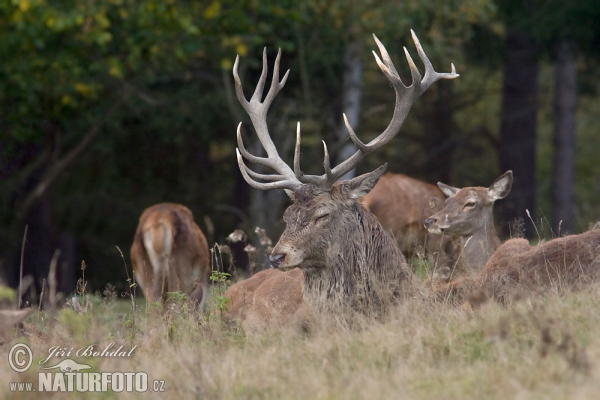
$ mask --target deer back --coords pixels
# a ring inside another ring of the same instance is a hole
[[[487,275],[496,276],[501,275],[518,284],[534,286],[555,286],[559,288],[576,286],[582,283],[595,282],[600,272],[600,230],[592,230],[576,235],[570,235],[550,240],[531,247],[525,239],[511,239],[504,243],[487,262],[483,272]]]
[[[403,254],[409,257],[414,254],[415,246],[423,246],[430,253],[442,251],[446,253],[453,253],[453,248],[450,237],[442,236],[428,233],[424,226],[425,219],[443,208],[445,198],[442,192],[437,186],[415,179],[403,174],[385,173],[371,192],[358,200],[363,205],[376,216],[386,231],[390,232],[397,242]]]
[[[559,291],[566,289],[576,289],[588,284],[597,282],[600,277],[600,230],[591,230],[578,235],[571,235],[554,239],[531,247],[526,239],[512,239],[505,242],[490,258],[483,269],[476,276],[465,279],[460,279],[437,287],[438,294],[443,296],[451,294],[458,303],[469,299],[476,293],[480,292],[487,298],[504,301],[516,293],[544,292],[549,288]]]

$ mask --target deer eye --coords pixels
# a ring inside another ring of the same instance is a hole
[[[474,202],[469,202],[465,204],[463,208],[464,209],[470,208],[474,208],[476,205],[476,203]]]
[[[330,214],[328,213],[324,213],[326,214],[323,214],[316,216],[315,221],[315,223],[326,221],[324,220],[328,217],[329,217]]]

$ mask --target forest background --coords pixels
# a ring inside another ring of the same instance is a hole
[[[297,120],[302,126],[302,165],[305,172],[322,174],[322,140],[326,140],[336,162],[353,149],[341,118],[343,111],[363,142],[383,131],[393,113],[394,95],[370,54],[375,48],[372,32],[385,44],[406,83],[410,79],[402,48],[406,47],[422,70],[409,30],[414,29],[437,71],[446,72],[453,62],[461,78],[437,83],[416,103],[398,137],[358,167],[358,174],[388,162],[388,171],[406,174],[433,183],[440,181],[456,186],[487,185],[508,168],[514,170],[515,182],[511,194],[496,206],[501,229],[506,237],[521,223],[528,237],[549,237],[581,232],[600,219],[600,84],[600,6],[597,0],[570,2],[551,0],[389,1],[259,0],[184,1],[118,0],[63,1],[43,0],[0,0],[0,277],[12,286],[18,285],[20,262],[39,290],[53,257],[57,256],[60,290],[73,291],[80,263],[85,260],[88,291],[101,290],[109,282],[123,289],[127,283],[119,246],[129,266],[128,252],[142,210],[158,202],[179,202],[190,208],[210,243],[224,243],[227,235],[238,227],[250,234],[259,225],[275,240],[284,228],[281,217],[288,200],[282,191],[261,192],[250,188],[240,175],[235,156],[237,124],[242,120],[246,143],[253,153],[260,153],[247,116],[235,98],[231,70],[237,53],[246,95],[250,95],[260,74],[262,50],[266,47],[271,64],[279,47],[282,51],[282,70],[291,69],[289,80],[269,112],[270,129],[284,159],[291,160]]]

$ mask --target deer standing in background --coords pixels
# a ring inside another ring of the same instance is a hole
[[[513,179],[512,171],[507,171],[495,180],[489,188],[477,187],[467,187],[460,189],[439,182],[438,186],[447,197],[444,208],[425,220],[425,227],[432,233],[459,237],[461,242],[461,249],[455,270],[445,274],[445,280],[455,277],[474,275],[482,269],[489,258],[501,244],[500,240],[495,229],[492,210],[494,202],[505,197],[509,194]]]
[[[266,157],[255,157],[245,149],[241,135],[241,122],[237,131],[237,156],[239,168],[246,181],[253,187],[260,190],[285,189],[293,203],[284,213],[286,228],[269,258],[272,265],[282,271],[290,271],[297,267],[302,270],[302,285],[296,280],[288,278],[283,286],[263,289],[264,297],[257,298],[258,285],[251,303],[270,304],[269,297],[275,292],[282,294],[292,289],[301,290],[302,297],[287,304],[288,313],[294,314],[308,305],[313,309],[336,309],[340,304],[361,312],[384,312],[393,301],[413,293],[413,275],[395,242],[373,215],[356,201],[373,188],[385,170],[385,165],[371,172],[346,181],[337,180],[352,169],[366,156],[387,143],[398,133],[412,105],[427,88],[440,78],[449,79],[457,77],[453,64],[451,73],[440,74],[434,71],[415,34],[411,31],[419,55],[425,66],[425,74],[423,78],[405,48],[413,83],[407,87],[402,82],[384,46],[374,37],[384,61],[374,52],[376,62],[395,90],[396,100],[393,117],[387,128],[378,136],[367,144],[360,141],[344,117],[350,137],[358,149],[353,155],[334,168],[330,166],[328,149],[324,142],[324,175],[305,175],[300,168],[300,127],[298,123],[293,169],[281,159],[269,134],[266,115],[272,101],[285,84],[289,70],[279,82],[280,50],[276,58],[270,88],[263,101],[263,92],[267,75],[266,49],[263,54],[263,69],[256,89],[249,102],[245,98],[238,72],[239,56],[235,62],[233,70],[237,97],[250,117],[258,138],[266,152]],[[244,159],[273,169],[275,174],[260,174],[253,171],[245,164]],[[288,301],[286,295],[280,295],[282,303]],[[273,314],[273,323],[279,323],[277,316]],[[232,291],[237,284],[227,291]]]
[[[152,206],[144,211],[140,219],[131,249],[131,259],[136,280],[142,289],[148,303],[167,298],[167,293],[180,291],[190,296],[193,301],[197,302],[200,308],[204,309],[211,269],[209,263],[209,252],[206,238],[194,221],[192,213],[188,208],[180,204],[162,203]]]
[[[428,233],[424,226],[425,219],[443,208],[445,198],[442,192],[438,187],[402,174],[395,174],[387,172],[383,175],[371,192],[359,199],[359,203],[363,205],[376,216],[386,231],[390,232],[396,240],[401,251],[409,259],[414,255],[416,246],[421,246],[438,261],[438,265],[444,265],[451,261],[454,249],[453,242],[450,237]]]

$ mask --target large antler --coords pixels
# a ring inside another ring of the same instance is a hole
[[[261,102],[267,71],[266,49],[263,53],[263,69],[256,89],[250,101],[245,100],[240,79],[237,71],[239,58],[236,58],[233,71],[238,99],[250,116],[258,137],[267,153],[267,157],[255,157],[244,148],[240,132],[241,122],[238,126],[237,135],[238,147],[237,156],[240,169],[245,179],[252,186],[262,190],[277,188],[294,189],[305,183],[326,187],[331,185],[342,176],[352,169],[369,154],[389,142],[399,131],[410,109],[419,96],[439,79],[453,79],[459,76],[456,72],[453,64],[451,64],[452,73],[437,73],[425,53],[415,33],[411,29],[411,34],[419,55],[425,67],[423,79],[406,48],[404,49],[411,72],[412,82],[410,86],[405,86],[401,80],[385,47],[374,34],[373,36],[381,54],[381,58],[374,52],[375,59],[380,68],[392,85],[396,94],[396,102],[393,116],[387,128],[378,136],[366,144],[361,141],[350,126],[344,114],[344,120],[351,139],[358,149],[353,155],[331,170],[328,150],[324,141],[324,175],[304,175],[300,168],[300,126],[298,122],[293,171],[280,157],[269,135],[266,119],[267,112],[274,98],[284,85],[289,73],[289,69],[279,82],[279,66],[281,50],[279,50],[274,67],[271,86],[265,100]],[[246,159],[272,168],[277,174],[266,175],[253,172],[245,165],[242,156]],[[269,182],[259,182],[253,179],[258,179]]]

